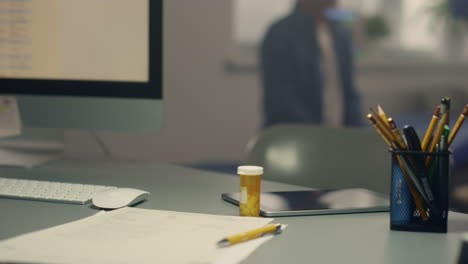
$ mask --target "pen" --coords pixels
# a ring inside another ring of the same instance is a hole
[[[436,201],[438,208],[442,208],[444,210],[439,213],[440,217],[445,218],[447,217],[448,199],[447,191],[448,189],[448,166],[449,161],[448,156],[442,156],[438,155],[436,159],[438,163],[437,165],[438,169],[437,177],[435,177],[435,189]],[[444,132],[444,133],[441,137],[441,141],[439,145],[439,153],[443,153],[448,151],[448,139],[447,134],[449,133],[447,125]]]
[[[448,125],[445,125],[444,128],[443,133],[442,133],[439,145],[440,149],[439,151],[448,151],[448,140],[450,132],[450,129]]]
[[[432,187],[434,191],[434,195],[437,199],[438,195],[437,192],[438,184],[438,180],[437,182],[438,177],[439,163],[439,155],[438,155],[434,157],[434,162],[431,163],[431,167],[429,169],[429,177],[431,184]],[[440,144],[437,144],[436,148],[436,152],[439,153],[441,152],[440,148]]]
[[[438,155],[434,157],[434,161],[431,165],[430,172],[429,176],[433,187],[433,191],[437,191],[439,187],[438,183],[440,180],[440,176],[444,174],[442,173],[437,174],[440,169],[440,167],[443,162],[444,161],[440,161],[440,156]],[[444,131],[441,137],[440,143],[436,145],[436,151],[437,153],[446,152],[448,151],[448,141],[447,141],[450,130],[449,128],[446,124],[444,127]],[[434,193],[435,198],[437,199],[438,195]]]
[[[468,112],[468,105],[466,105],[463,111],[459,117],[455,125],[448,138],[448,146],[450,146],[454,138],[458,132],[464,121]]]
[[[400,158],[398,161],[403,171],[409,178],[411,182],[416,188],[416,190],[419,194],[422,199],[429,205],[431,205],[430,202],[431,202],[428,197],[424,189],[423,185],[419,182],[418,178],[414,172],[411,168],[410,164],[408,162],[405,158]]]
[[[217,243],[218,247],[224,247],[251,240],[262,236],[266,234],[273,233],[279,233],[281,230],[281,224],[272,224],[260,228],[248,231],[244,233],[233,235],[225,238],[221,240]]]
[[[424,221],[428,220],[428,216],[425,209],[420,196],[415,188],[414,181],[410,176],[408,172],[408,165],[403,163],[405,161],[401,157],[397,155],[396,158],[399,165],[402,171],[408,186],[410,192],[417,209],[420,215]],[[376,121],[372,114],[368,114],[367,117],[368,120],[371,124],[381,136],[383,139],[392,150],[394,149],[399,150],[398,147],[394,147],[391,141],[388,137],[388,134],[381,130],[381,127],[378,126]]]
[[[433,115],[429,125],[426,131],[426,133],[423,139],[422,144],[422,150],[425,151],[426,151],[428,145],[431,137],[433,133],[435,127],[439,118],[441,106],[437,106],[435,111]]]
[[[450,121],[450,114],[451,98],[447,97],[445,97],[441,99],[441,102],[442,108],[445,108],[443,112],[447,115],[447,120],[446,124],[448,125]]]
[[[434,199],[432,191],[430,187],[429,181],[425,172],[424,156],[420,154],[416,154],[411,157],[410,162],[412,162],[414,170],[417,180],[420,180],[420,182],[428,200],[433,201]],[[420,142],[417,134],[415,130],[412,126],[405,126],[403,131],[406,138],[408,144],[409,150],[417,152],[421,152],[422,151]]]

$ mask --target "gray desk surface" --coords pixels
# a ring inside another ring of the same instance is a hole
[[[468,232],[468,215],[449,212],[449,232],[445,234],[437,234],[389,231],[389,213],[378,213],[277,218],[276,222],[284,223],[289,225],[286,231],[261,247],[248,258],[244,263],[342,263],[455,263],[459,253],[461,233]],[[84,161],[63,160],[31,170],[12,168],[0,168],[2,177],[14,177],[84,183],[111,185],[144,189],[152,193],[148,201],[137,206],[141,208],[227,215],[237,215],[239,208],[221,200],[220,193],[237,191],[239,182],[235,176],[212,173],[165,164],[142,162],[114,161]],[[79,219],[93,214],[98,211],[90,205],[75,205],[7,199],[0,199],[0,239],[5,239],[13,236]],[[298,190],[307,188],[265,181],[262,186],[264,191]]]

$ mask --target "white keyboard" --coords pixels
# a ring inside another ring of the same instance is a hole
[[[115,186],[110,186],[83,184],[45,181],[29,180],[22,179],[2,178],[0,176],[0,197],[4,197],[17,199],[38,200],[42,201],[81,204],[85,204],[89,203],[95,194],[101,191],[116,188]]]

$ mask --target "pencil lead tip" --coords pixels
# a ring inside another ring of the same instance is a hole
[[[377,106],[378,112],[380,115],[384,115],[385,113],[383,109],[380,105]]]

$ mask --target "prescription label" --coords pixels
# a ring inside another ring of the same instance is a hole
[[[240,203],[245,204],[248,202],[248,191],[247,187],[241,187],[240,194]]]

